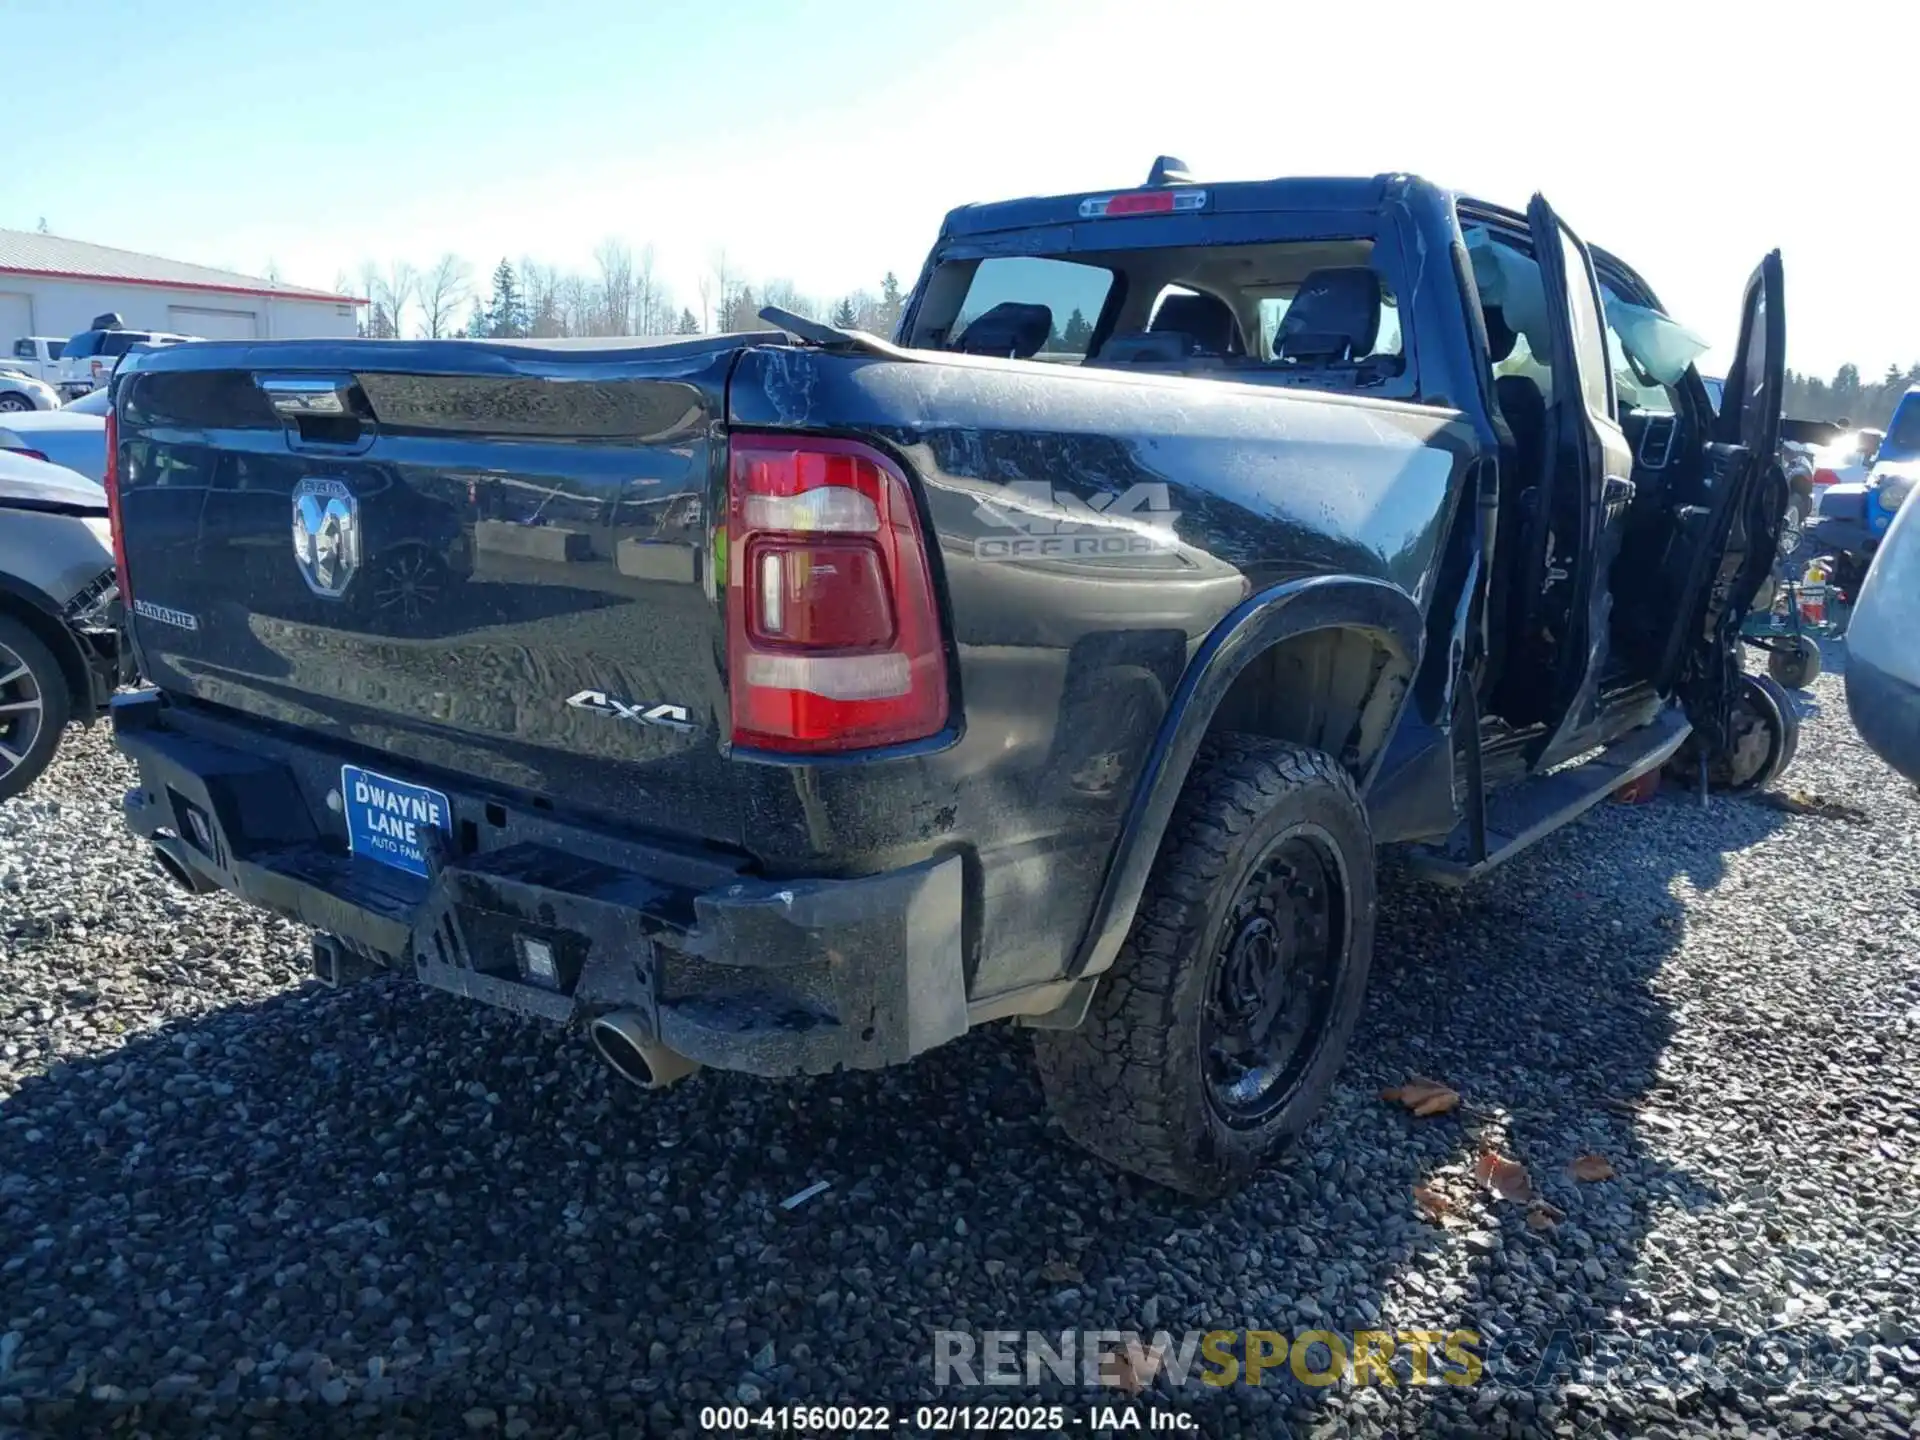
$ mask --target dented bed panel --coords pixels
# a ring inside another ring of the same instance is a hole
[[[884,443],[920,483],[946,598],[965,724],[952,746],[893,764],[911,768],[898,785],[877,785],[869,763],[790,770],[805,842],[823,856],[888,851],[891,864],[921,860],[950,839],[964,839],[976,858],[983,930],[970,993],[977,998],[1037,984],[1086,962],[1080,948],[1117,866],[1116,847],[1130,824],[1164,825],[1165,810],[1146,795],[1175,793],[1192,750],[1168,748],[1183,725],[1204,731],[1208,713],[1176,711],[1176,694],[1217,704],[1226,683],[1181,687],[1215,634],[1252,599],[1312,581],[1346,577],[1399,598],[1391,618],[1413,663],[1438,552],[1477,442],[1453,411],[1235,384],[950,356],[876,360],[793,348],[755,348],[742,357],[729,390],[729,423],[740,428],[844,431]],[[1345,608],[1325,594],[1311,607],[1317,624],[1383,623],[1378,602]],[[1159,829],[1139,838],[1150,859]]]

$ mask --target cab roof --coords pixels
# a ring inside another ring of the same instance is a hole
[[[1178,183],[1164,188],[1206,192],[1205,214],[1283,211],[1370,213],[1379,210],[1391,195],[1413,187],[1440,194],[1429,182],[1404,174],[1384,174],[1369,178],[1292,178],[1200,184]],[[961,237],[1079,222],[1083,218],[1081,205],[1090,198],[1147,191],[1161,186],[1119,186],[1106,189],[968,205],[949,211],[942,230],[947,237]]]

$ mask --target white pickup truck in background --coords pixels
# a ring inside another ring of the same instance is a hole
[[[61,369],[60,362],[67,342],[63,339],[41,336],[26,336],[15,340],[9,353],[0,353],[0,368],[4,368],[57,387]]]

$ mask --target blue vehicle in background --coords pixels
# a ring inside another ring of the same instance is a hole
[[[1896,408],[1864,482],[1828,485],[1821,496],[1807,537],[1818,552],[1835,557],[1834,579],[1837,586],[1850,594],[1857,593],[1874,552],[1886,536],[1897,512],[1920,476],[1920,386],[1909,389]]]
[[[1920,386],[1903,395],[1863,481],[1833,483],[1815,492],[1813,516],[1793,552],[1816,557],[1802,566],[1783,555],[1783,570],[1742,626],[1745,641],[1769,652],[1769,675],[1788,689],[1803,688],[1821,673],[1822,663],[1816,637],[1847,635],[1855,605],[1867,582],[1869,571],[1907,497],[1920,481]]]

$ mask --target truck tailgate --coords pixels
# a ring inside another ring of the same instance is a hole
[[[166,692],[323,735],[396,777],[456,777],[700,840],[738,843],[741,803],[723,779],[715,729],[727,715],[722,667],[723,609],[713,590],[709,522],[724,485],[721,421],[727,373],[744,340],[721,337],[689,343],[606,342],[591,348],[492,342],[211,344],[158,356],[124,382],[119,400],[119,499],[137,639],[148,677]]]

